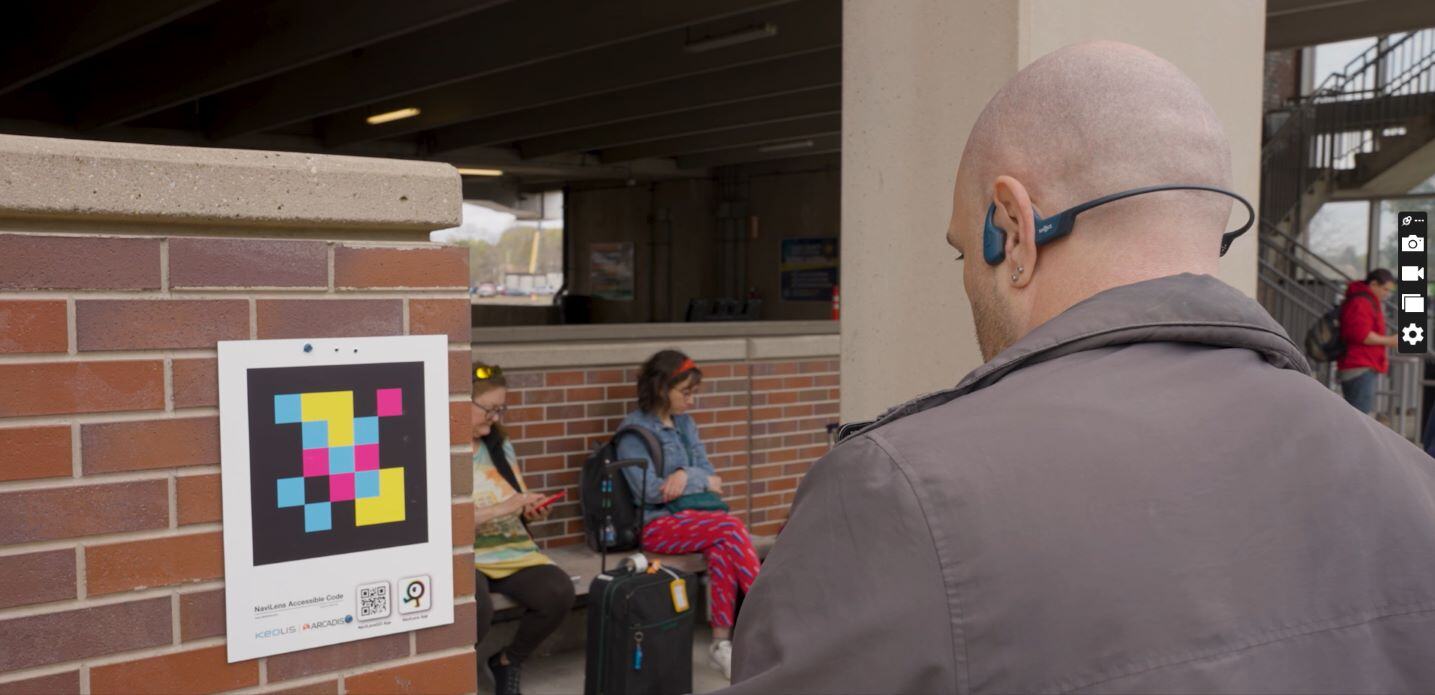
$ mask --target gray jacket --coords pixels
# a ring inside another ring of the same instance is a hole
[[[742,609],[735,639],[734,693],[1301,692],[1435,692],[1435,461],[1310,378],[1302,355],[1261,306],[1210,276],[1179,275],[1117,288],[1085,301],[1043,325],[949,390],[901,406],[821,459],[800,486],[790,519]]]

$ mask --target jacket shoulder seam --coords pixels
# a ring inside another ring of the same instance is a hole
[[[910,471],[905,459],[892,444],[876,431],[864,435],[890,458],[910,490],[923,522],[926,526],[934,557],[941,572],[943,593],[948,595],[947,566],[937,542],[927,506],[918,488],[912,481]],[[952,654],[957,662],[955,671],[957,679],[955,693],[970,693],[969,686],[970,677],[969,670],[970,659],[960,621],[961,615],[960,599],[955,588],[950,588],[952,598],[947,601],[948,620],[952,642]]]

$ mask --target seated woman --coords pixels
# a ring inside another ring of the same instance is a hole
[[[526,522],[547,518],[552,507],[536,508],[544,496],[529,492],[517,467],[513,446],[499,421],[506,409],[507,384],[500,368],[477,363],[474,369],[472,413],[473,463],[473,494],[475,510],[474,562],[476,571],[477,631],[475,644],[482,641],[490,626],[494,611],[490,592],[502,593],[526,609],[512,642],[488,660],[499,695],[518,695],[521,666],[547,636],[557,629],[574,604],[574,589],[568,574],[542,554],[526,528]]]
[[[633,493],[645,502],[641,546],[646,551],[668,554],[702,552],[707,561],[712,607],[713,642],[709,661],[729,679],[731,672],[731,639],[737,591],[748,592],[759,572],[759,559],[745,526],[721,504],[722,482],[708,459],[693,419],[685,414],[691,407],[703,374],[684,353],[668,350],[653,355],[642,367],[637,384],[639,409],[627,416],[622,425],[639,425],[653,432],[663,447],[665,473],[656,469],[642,441],[634,436],[624,437],[617,446],[620,459],[648,459],[646,490],[643,471],[634,467],[623,469]]]

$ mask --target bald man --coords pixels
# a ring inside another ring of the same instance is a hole
[[[1112,194],[1160,184],[1230,187],[1230,149],[1215,115],[1194,84],[1172,65],[1133,46],[1097,42],[1059,50],[1022,70],[993,97],[974,127],[958,169],[948,241],[962,257],[963,280],[986,363],[949,390],[899,406],[843,443],[813,467],[736,625],[733,693],[1312,692],[1435,692],[1435,461],[1316,382],[1291,339],[1257,303],[1212,277],[1224,248],[1232,198],[1211,189],[1149,192],[1093,207],[1072,218],[1058,213]]]

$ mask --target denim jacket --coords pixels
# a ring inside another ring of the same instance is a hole
[[[700,438],[696,424],[689,415],[673,416],[674,427],[667,427],[655,416],[635,410],[624,419],[622,426],[637,425],[652,431],[662,446],[666,471],[671,473],[679,469],[687,470],[687,481],[684,494],[694,494],[707,490],[708,477],[715,473]],[[621,459],[648,459],[646,490],[643,486],[643,470],[636,467],[622,469],[623,473],[635,495],[648,502],[644,512],[644,523],[669,514],[663,503],[661,490],[665,473],[656,469],[642,441],[634,436],[626,436],[619,442],[617,452]]]

